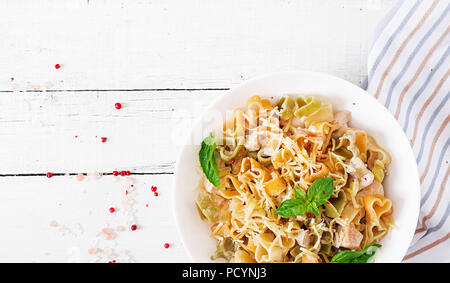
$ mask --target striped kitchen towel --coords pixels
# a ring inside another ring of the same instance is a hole
[[[400,124],[410,140],[418,166],[421,185],[421,210],[413,241],[403,262],[450,262],[450,226],[449,213],[450,193],[448,180],[450,156],[449,152],[450,136],[450,105],[448,101],[450,89],[450,61],[448,57],[450,50],[450,0],[404,0],[398,2],[377,27],[369,54],[367,90],[391,111]]]

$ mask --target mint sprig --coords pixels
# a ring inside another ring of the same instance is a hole
[[[211,184],[220,189],[221,189],[218,167],[214,153],[216,146],[217,146],[214,138],[211,134],[203,140],[201,144],[201,148],[199,152],[199,158],[200,164],[205,175]]]
[[[333,179],[328,177],[324,177],[316,180],[312,183],[307,192],[296,188],[294,188],[295,194],[295,198],[283,201],[274,213],[284,217],[291,217],[305,214],[308,210],[317,215],[321,213],[320,212],[318,207],[326,202],[330,198],[333,191]]]
[[[331,263],[368,263],[375,255],[377,249],[381,247],[381,245],[379,244],[373,243],[365,248],[361,251],[342,251],[338,253],[332,258]]]

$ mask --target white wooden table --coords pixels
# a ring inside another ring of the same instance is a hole
[[[211,100],[225,93],[227,89],[255,76],[270,72],[305,69],[326,72],[360,85],[366,74],[367,51],[374,26],[396,0],[259,0],[135,1],[103,0],[39,1],[6,0],[0,2],[0,224],[0,262],[38,262],[97,261],[180,262],[189,260],[176,231],[172,214],[172,187],[173,169],[179,146],[179,137],[192,121]],[[110,175],[113,170],[130,170],[132,175],[123,177]],[[102,228],[116,230],[120,225],[126,231],[115,231],[109,241]],[[75,179],[78,173],[89,173],[82,182]],[[155,197],[149,188],[153,185],[158,187],[159,196]],[[114,109],[117,101],[123,105],[121,110]],[[46,172],[53,172],[55,177],[45,178]],[[132,224],[138,225],[137,231],[129,231]],[[108,207],[115,207],[117,211],[111,214]],[[172,245],[167,250],[163,246],[166,242]],[[99,178],[96,173],[108,173]],[[104,144],[100,137],[108,137]]]

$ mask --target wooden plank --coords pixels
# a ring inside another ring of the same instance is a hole
[[[3,145],[0,149],[1,160],[0,165],[0,175],[57,172],[61,173],[94,172],[111,172],[115,170],[130,170],[134,172],[161,173],[171,173],[184,132],[188,131],[193,121],[213,99],[223,94],[225,91],[128,91],[106,92],[86,91],[82,92],[38,92],[4,93],[0,95],[0,137]],[[119,101],[123,107],[119,111],[113,106]],[[103,144],[100,137],[106,137],[107,141]]]
[[[172,177],[165,175],[156,176],[134,176],[132,183],[128,177],[103,176],[99,179],[88,177],[80,182],[74,177],[54,177],[50,179],[43,177],[3,177],[0,193],[0,213],[2,221],[2,240],[4,244],[0,245],[0,262],[107,262],[114,259],[118,262],[185,262],[190,260],[185,252],[176,230],[172,214]],[[115,230],[121,225],[125,231],[114,232],[115,238],[108,241],[101,230],[106,227]],[[87,251],[94,247],[115,252],[113,256],[101,253],[91,254]],[[153,185],[158,187],[159,196],[155,197],[149,188]],[[136,231],[131,231],[130,226],[135,224],[139,227]],[[110,207],[117,209],[113,214],[108,211]],[[166,242],[171,245],[168,250],[163,247]],[[125,190],[129,190],[129,194],[125,196]]]
[[[103,89],[196,88],[227,88],[255,76],[270,72],[305,69],[326,72],[360,85],[366,74],[367,49],[374,26],[396,0],[309,0],[295,1],[259,0],[243,1],[239,0],[219,1],[204,0],[188,1],[170,1],[60,0],[28,2],[9,0],[0,2],[0,65],[0,90],[23,89],[57,89],[62,90]],[[61,64],[62,68],[55,70],[54,64]]]

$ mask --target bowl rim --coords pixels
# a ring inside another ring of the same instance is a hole
[[[212,100],[204,109],[194,121],[178,153],[174,169],[174,178],[172,186],[172,211],[175,221],[176,229],[185,250],[192,263],[196,261],[189,248],[184,233],[181,229],[179,222],[180,220],[177,208],[177,203],[176,190],[178,186],[178,177],[181,165],[180,161],[189,139],[191,139],[192,131],[196,126],[200,124],[204,115],[207,110],[212,108],[233,93],[258,81],[272,78],[278,76],[284,76],[307,75],[318,76],[339,81],[339,83],[346,84],[354,88],[357,88],[365,93],[368,99],[382,107],[383,111],[393,119],[400,130],[399,134],[403,136],[407,141],[408,139],[405,133],[398,122],[389,110],[365,90],[358,86],[348,81],[330,74],[315,71],[301,70],[295,71],[272,72],[257,76],[252,78],[232,87],[222,95]],[[415,190],[415,196],[416,201],[413,212],[410,216],[414,218],[414,223],[418,222],[420,210],[420,198],[421,196],[418,167],[416,162],[411,164],[415,172],[416,180],[417,190]],[[401,262],[406,254],[414,236],[415,232],[415,226],[403,239],[410,244],[402,251],[399,251],[400,256],[396,262]],[[407,151],[412,156],[414,161],[416,160],[410,145]]]

